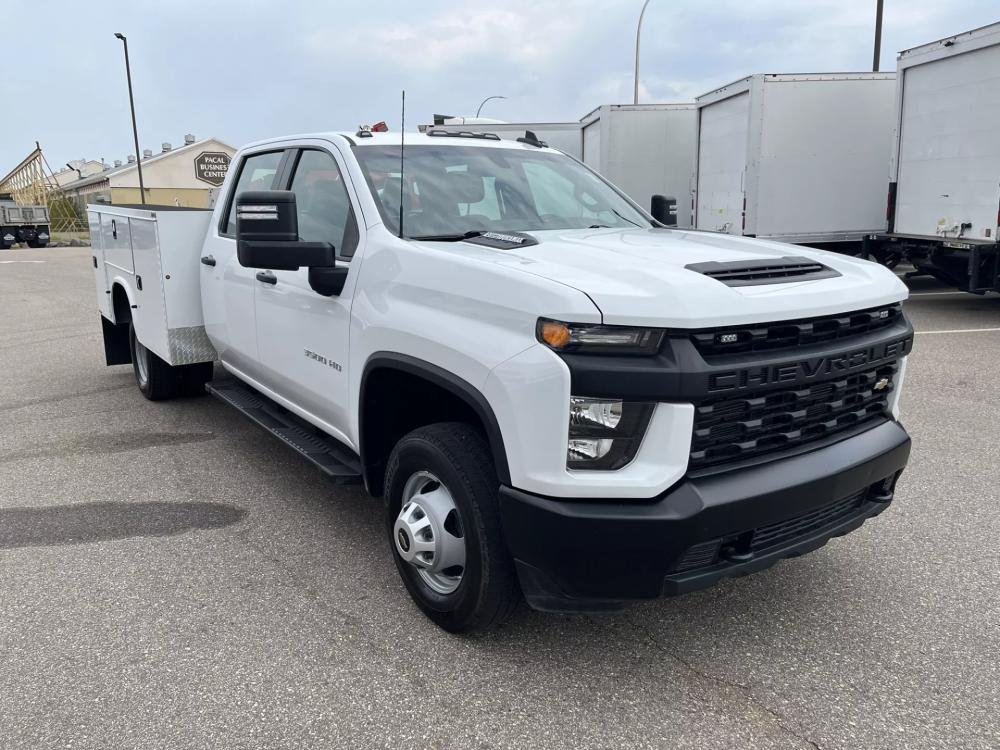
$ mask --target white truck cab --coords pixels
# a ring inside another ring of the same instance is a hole
[[[913,333],[900,308],[908,290],[894,274],[874,263],[807,248],[664,226],[583,164],[528,135],[517,143],[486,134],[433,130],[401,135],[366,131],[288,137],[251,144],[237,153],[214,210],[90,206],[95,273],[108,365],[132,362],[141,391],[152,400],[209,390],[279,437],[338,481],[358,481],[385,501],[387,539],[403,581],[422,611],[453,632],[487,628],[501,621],[522,594],[534,608],[558,611],[609,609],[631,600],[687,592],[819,547],[887,508],[909,454],[909,438],[898,422],[899,395]]]

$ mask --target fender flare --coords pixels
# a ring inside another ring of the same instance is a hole
[[[511,482],[508,460],[499,423],[489,402],[481,391],[463,379],[438,366],[412,356],[386,351],[380,351],[372,354],[365,363],[361,379],[359,398],[359,417],[363,412],[366,387],[369,376],[377,370],[387,369],[399,371],[421,377],[457,397],[470,407],[483,424],[499,481],[509,486]],[[362,466],[368,469],[364,454],[365,438],[365,427],[363,419],[359,419],[359,444]]]

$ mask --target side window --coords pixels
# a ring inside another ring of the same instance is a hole
[[[221,234],[235,235],[236,229],[236,197],[239,193],[247,191],[272,189],[274,178],[284,152],[280,151],[263,153],[251,155],[243,160],[238,178],[229,198],[228,214],[225,223],[220,229]]]
[[[348,194],[337,163],[328,152],[317,150],[304,150],[300,155],[290,188],[296,195],[299,237],[303,241],[329,242],[334,245],[337,256],[348,258],[352,257],[357,246],[358,234]]]

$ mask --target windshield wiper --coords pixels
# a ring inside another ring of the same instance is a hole
[[[421,241],[432,241],[455,242],[474,237],[479,236],[490,230],[473,230],[462,233],[433,235],[408,236],[407,239]]]
[[[615,215],[636,227],[641,227],[641,225],[636,222],[631,220],[624,216],[618,211],[614,207],[609,207],[610,209]]]

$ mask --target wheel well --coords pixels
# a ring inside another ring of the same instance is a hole
[[[131,321],[131,305],[124,288],[121,284],[114,284],[112,288],[112,307],[116,325]]]
[[[445,378],[433,371],[415,372],[412,366],[381,366],[368,369],[363,379],[361,393],[360,434],[360,449],[366,486],[372,495],[382,495],[385,468],[389,455],[400,438],[418,427],[439,422],[464,422],[481,433],[490,448],[500,481],[509,481],[506,458],[495,419],[484,398],[468,385],[456,378]]]

